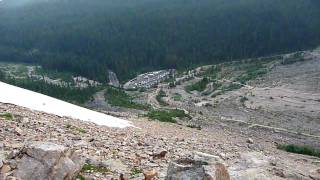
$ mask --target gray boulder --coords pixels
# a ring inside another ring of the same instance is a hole
[[[203,153],[198,152],[194,152],[193,156],[182,159],[175,161],[170,162],[167,172],[167,176],[164,178],[167,180],[204,180],[202,179],[211,180],[228,180],[230,179],[229,174],[227,169],[220,158],[219,157]]]
[[[29,179],[37,180],[41,180],[46,179],[55,180],[66,179],[66,180],[74,178],[82,168],[84,162],[80,156],[76,153],[69,149],[63,146],[48,142],[33,142],[26,144],[21,153],[21,158],[18,162],[16,174],[19,179],[24,180],[31,180]]]

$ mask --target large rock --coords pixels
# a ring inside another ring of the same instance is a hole
[[[69,149],[63,146],[48,142],[33,142],[26,144],[22,151],[22,158],[18,162],[17,170],[16,174],[18,178],[21,178],[21,180],[31,180],[29,179],[38,180],[48,179],[52,180],[69,179],[73,179],[82,168],[84,162],[80,156],[76,153]]]
[[[219,157],[203,153],[197,152],[195,153],[194,153],[193,157],[189,157],[175,161],[170,162],[167,173],[166,180],[204,180],[202,179],[211,180],[228,180],[230,179],[229,174],[227,169],[224,165],[222,161]]]

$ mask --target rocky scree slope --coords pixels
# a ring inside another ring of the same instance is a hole
[[[14,179],[14,177],[37,177],[34,179],[58,179],[62,177],[66,179],[76,178],[83,179],[176,179],[186,176],[197,175],[214,179],[218,179],[216,172],[220,171],[227,175],[220,178],[230,179],[320,179],[320,159],[301,155],[291,154],[277,150],[273,141],[265,137],[265,139],[234,132],[229,128],[204,129],[200,131],[175,124],[154,122],[143,118],[134,118],[130,119],[138,128],[127,128],[123,129],[106,127],[65,117],[61,117],[28,109],[13,105],[0,103],[0,112],[8,116],[0,116],[0,166],[1,170],[0,179]],[[192,162],[192,173],[184,170],[190,165],[183,162]],[[30,175],[35,170],[31,167],[42,167]],[[212,161],[215,166],[209,166]],[[203,162],[199,166],[196,162]],[[221,169],[217,164],[222,164]]]

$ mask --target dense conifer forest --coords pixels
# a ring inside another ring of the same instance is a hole
[[[132,77],[138,73],[150,70],[166,68],[184,68],[201,64],[210,64],[242,58],[261,56],[312,48],[320,44],[320,0],[314,0],[53,0],[49,1],[41,0],[5,0],[0,3],[0,61],[35,63],[54,70],[71,72],[104,82],[107,78],[107,68],[115,71],[122,81]]]

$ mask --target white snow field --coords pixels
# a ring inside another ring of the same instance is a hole
[[[95,123],[99,125],[104,125],[109,127],[124,128],[129,127],[133,127],[130,121],[127,121],[101,113],[97,112],[78,106],[57,99],[38,93],[28,90],[14,86],[1,82],[0,83],[0,102],[12,104],[35,110],[57,115],[62,117],[63,116],[81,120],[85,121],[89,121]]]

